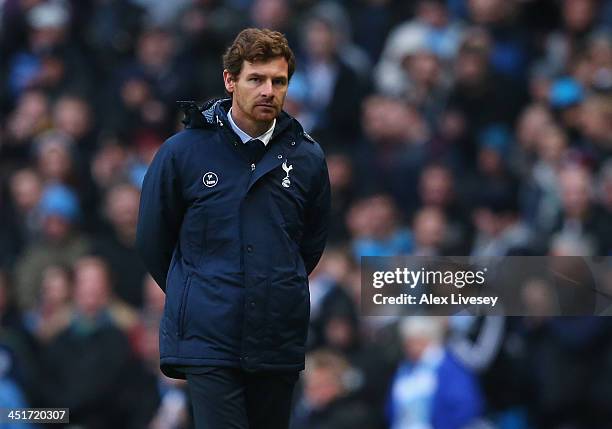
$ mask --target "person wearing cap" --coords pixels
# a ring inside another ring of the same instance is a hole
[[[552,82],[549,92],[549,103],[557,117],[559,122],[567,129],[571,140],[575,140],[579,138],[579,132],[581,111],[580,107],[584,100],[585,96],[585,91],[581,84],[575,78],[566,76],[559,78]]]
[[[38,206],[38,210],[42,233],[41,240],[33,243],[25,249],[17,263],[16,270],[16,296],[19,307],[23,310],[27,310],[33,307],[37,300],[44,270],[47,266],[56,265],[71,266],[78,258],[88,253],[91,247],[90,241],[78,231],[77,225],[81,215],[80,203],[74,191],[64,185],[54,184],[47,187],[43,192]]]
[[[200,108],[194,103],[186,103],[186,129],[173,136],[161,146],[146,174],[142,189],[137,237],[137,246],[149,272],[166,294],[165,310],[160,326],[160,363],[162,371],[172,378],[186,378],[191,393],[196,427],[208,429],[226,428],[279,429],[288,427],[293,388],[304,365],[305,344],[309,320],[309,300],[308,277],[318,263],[326,242],[330,197],[329,177],[323,151],[296,120],[282,110],[289,82],[295,68],[294,56],[284,36],[275,31],[250,28],[242,31],[224,54],[224,85],[231,98],[212,100]]]

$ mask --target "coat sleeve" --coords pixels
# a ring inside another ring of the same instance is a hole
[[[325,247],[328,233],[328,226],[331,207],[330,186],[328,171],[325,159],[323,157],[321,169],[317,179],[317,184],[310,195],[310,200],[305,215],[305,225],[303,237],[300,247],[300,252],[304,262],[307,274],[310,275],[318,263]]]
[[[170,142],[166,142],[160,149],[149,167],[144,179],[141,195],[136,244],[141,257],[147,269],[161,288],[165,291],[166,285],[166,280],[172,257],[178,238],[185,208],[179,181],[180,177],[176,168]]]

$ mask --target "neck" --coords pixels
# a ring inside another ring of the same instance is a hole
[[[258,137],[268,131],[272,125],[273,121],[256,121],[249,118],[236,106],[233,104],[231,112],[232,118],[236,125],[242,130],[250,136],[254,138]]]

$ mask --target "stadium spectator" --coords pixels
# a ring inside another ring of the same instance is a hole
[[[38,339],[42,344],[52,340],[57,334],[65,329],[68,325],[72,316],[72,280],[71,273],[67,268],[58,266],[49,266],[44,270],[40,290],[40,295],[34,308],[25,313],[24,317],[26,326],[30,333]]]
[[[560,172],[558,177],[559,183],[559,193],[561,201],[561,207],[552,225],[552,233],[561,232],[581,237],[591,243],[597,254],[608,254],[612,248],[610,227],[610,223],[601,207],[594,201],[593,181],[592,172],[579,165],[570,165]]]
[[[347,429],[351,428],[362,429],[373,429],[378,427],[374,415],[368,406],[352,396],[351,391],[353,383],[350,364],[341,356],[326,350],[312,352],[308,357],[305,370],[304,389],[302,397],[298,400],[291,425],[291,429],[319,429],[328,428]]]
[[[7,205],[6,210],[2,210],[6,215],[6,220],[4,224],[7,227],[6,232],[6,236],[11,238],[10,246],[15,254],[19,254],[23,250],[23,246],[32,241],[41,231],[39,204],[43,190],[43,186],[39,175],[33,169],[25,168],[14,171],[9,184],[10,189],[11,205]]]
[[[413,106],[409,105],[400,99],[375,94],[368,97],[363,102],[361,120],[363,135],[362,140],[348,148],[355,156],[355,166],[363,173],[356,177],[356,187],[365,193],[380,192],[383,188],[392,195],[402,211],[406,212],[413,208],[415,203],[414,196],[419,172],[426,159],[427,143],[431,136],[430,129],[422,114]]]
[[[134,357],[128,338],[121,329],[125,319],[120,310],[111,301],[112,292],[108,270],[102,261],[87,257],[78,260],[74,267],[74,313],[69,325],[43,348],[42,357],[45,370],[40,381],[45,407],[70,407],[70,421],[93,428],[124,427],[136,428],[149,421],[157,404],[157,394],[154,383],[147,383],[142,380],[143,373]]]
[[[135,249],[136,231],[140,193],[138,189],[130,184],[119,184],[109,189],[106,195],[105,212],[110,228],[94,240],[92,247],[92,252],[100,256],[109,263],[110,268],[115,278],[115,292],[117,296],[136,309],[143,306],[143,291],[142,287],[146,272],[145,268]]]
[[[389,196],[377,194],[357,202],[350,209],[347,216],[347,223],[353,239],[352,248],[353,256],[357,259],[362,256],[391,256],[401,254],[408,254],[413,248],[413,240],[411,232],[401,225],[397,208]]]
[[[324,9],[320,9],[313,12],[304,25],[304,34],[302,40],[303,49],[301,70],[309,88],[306,105],[314,119],[312,133],[322,139],[323,147],[334,145],[350,145],[353,139],[357,137],[358,128],[356,124],[358,120],[360,104],[365,90],[365,86],[360,79],[357,71],[344,59],[340,53],[342,49],[340,35],[336,29],[338,17]]]
[[[385,94],[398,95],[406,92],[410,83],[409,77],[405,72],[407,56],[424,53],[438,57],[445,62],[452,60],[456,54],[462,37],[463,27],[461,23],[449,19],[448,11],[444,2],[435,0],[421,0],[417,2],[415,15],[413,19],[402,24],[393,29],[387,39],[380,61],[377,66],[375,73],[377,88]]]
[[[413,316],[402,320],[400,327],[404,349],[405,359],[400,365],[392,382],[388,407],[388,417],[391,428],[408,428],[431,427],[445,429],[467,427],[471,424],[475,424],[483,415],[484,403],[477,379],[446,347],[444,337],[447,323],[441,318]]]
[[[472,227],[469,220],[469,214],[465,207],[465,202],[460,198],[457,180],[452,170],[443,164],[432,163],[424,166],[420,176],[418,185],[419,207],[430,207],[440,209],[446,220],[445,246],[447,251],[458,252],[455,254],[467,254],[466,244],[471,242]]]
[[[3,142],[0,146],[0,165],[7,167],[15,163],[19,164],[23,162],[23,158],[28,157],[33,138],[50,127],[51,123],[49,99],[43,90],[32,89],[23,92],[18,99],[14,110],[7,119],[6,125],[6,129],[0,132]]]
[[[17,263],[16,270],[16,298],[21,309],[26,310],[34,306],[39,295],[42,274],[45,268],[51,265],[63,265],[70,266],[80,257],[86,254],[90,248],[90,243],[88,238],[79,232],[78,226],[78,219],[80,215],[80,209],[76,194],[66,187],[59,185],[53,185],[46,188],[43,192],[39,205],[41,228],[41,236],[38,240],[28,243]]]
[[[415,246],[412,255],[419,256],[433,256],[446,254],[445,243],[447,239],[447,222],[444,214],[439,208],[426,206],[421,209],[415,214],[413,222],[413,230]]]

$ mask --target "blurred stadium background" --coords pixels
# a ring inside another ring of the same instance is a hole
[[[140,186],[148,164],[163,141],[182,126],[176,100],[204,100],[223,95],[220,55],[239,30],[247,26],[268,27],[284,32],[298,56],[298,65],[285,106],[321,144],[327,153],[333,196],[333,212],[328,249],[311,281],[312,312],[307,369],[296,393],[293,429],[555,428],[612,428],[612,323],[606,318],[496,318],[452,317],[448,319],[367,318],[359,316],[359,257],[363,255],[611,255],[612,239],[612,0],[336,0],[0,0],[0,406],[70,407],[73,428],[190,428],[189,399],[184,384],[164,377],[158,371],[157,330],[165,296],[147,275],[134,249]],[[27,427],[0,423],[0,428]]]

